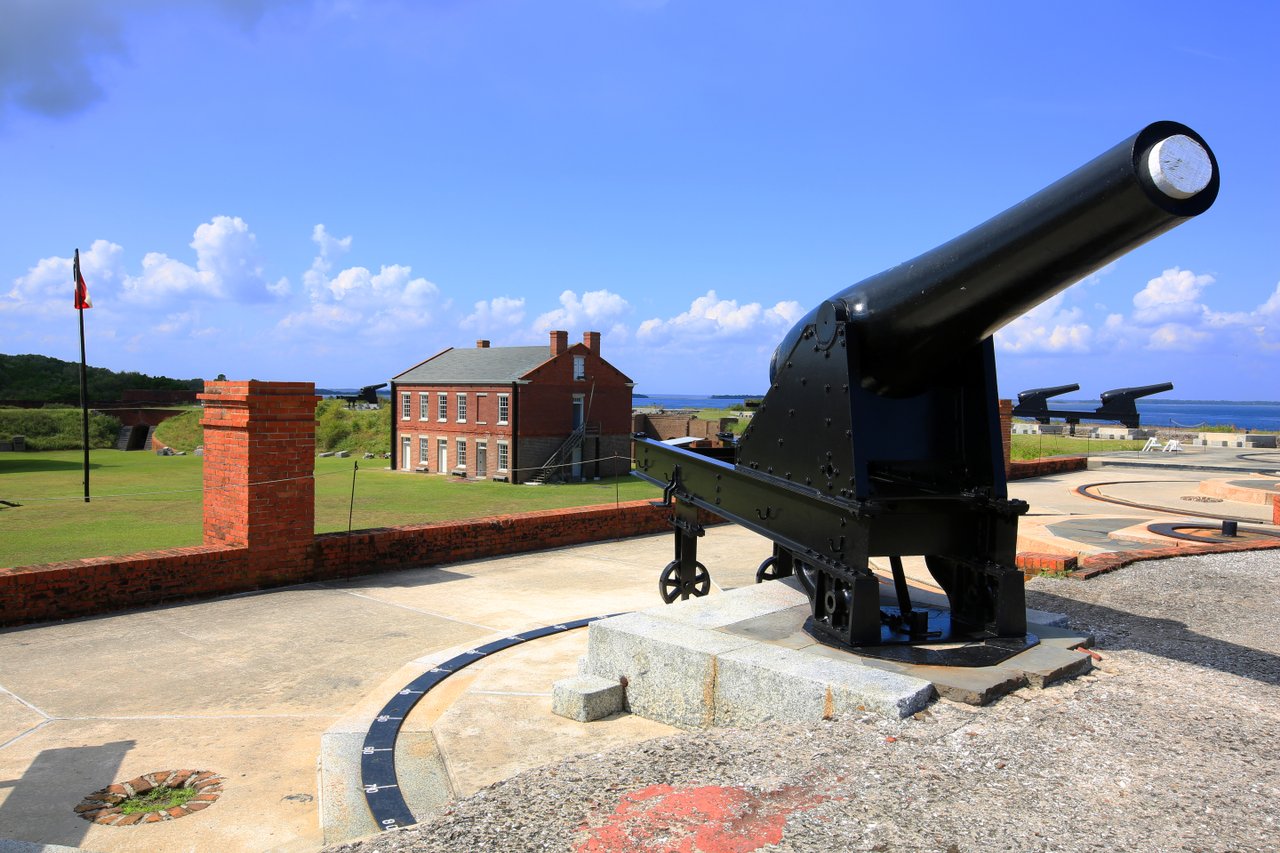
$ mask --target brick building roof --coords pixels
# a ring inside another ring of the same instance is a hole
[[[518,381],[527,373],[551,358],[548,347],[544,345],[515,347],[481,347],[466,349],[449,349],[394,377],[393,381],[399,384],[498,384]]]

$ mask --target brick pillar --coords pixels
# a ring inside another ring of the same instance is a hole
[[[1004,468],[1007,476],[1010,470],[1011,452],[1011,434],[1013,405],[1011,399],[998,399],[999,419],[1003,452]]]
[[[1273,516],[1272,523],[1276,525],[1280,525],[1280,494],[1271,496],[1273,505],[1272,512]]]
[[[199,397],[204,403],[204,545],[241,546],[285,557],[287,552],[301,556],[314,538],[314,466],[316,397],[313,382],[208,381]]]

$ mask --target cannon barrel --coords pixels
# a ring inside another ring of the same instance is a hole
[[[873,276],[836,294],[800,320],[779,345],[770,368],[771,380],[810,326],[821,340],[827,328],[844,324],[852,339],[861,387],[881,395],[907,396],[925,386],[932,371],[952,353],[977,344],[1014,319],[1124,253],[1211,207],[1220,186],[1217,161],[1204,139],[1181,123],[1162,121],[1150,125],[1047,188],[962,235],[903,264]]]
[[[1172,390],[1174,386],[1171,382],[1165,382],[1148,385],[1114,389],[1103,392],[1100,396],[1100,400],[1104,407],[1112,403],[1120,403]]]
[[[1077,383],[1025,390],[1017,394],[1019,404],[1044,403],[1050,398],[1066,393],[1077,391],[1081,388]]]

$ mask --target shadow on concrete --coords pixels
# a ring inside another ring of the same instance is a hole
[[[471,578],[471,574],[440,567],[429,567],[398,569],[382,572],[371,570],[369,574],[355,576],[347,579],[317,582],[317,586],[328,589],[373,588],[389,589],[422,587]],[[453,566],[466,564],[460,563]]]
[[[9,789],[7,796],[0,805],[0,838],[77,847],[89,830],[91,824],[74,813],[74,809],[86,795],[115,782],[124,757],[136,744],[132,739],[95,745],[41,750],[20,779],[0,781],[0,789]]]
[[[1101,648],[1133,650],[1225,673],[1280,687],[1280,656],[1270,651],[1219,638],[1196,630],[1177,620],[1143,615],[1103,605],[1079,601],[1040,590],[1027,590],[1028,607],[1068,614],[1072,627],[1085,627],[1098,633]]]

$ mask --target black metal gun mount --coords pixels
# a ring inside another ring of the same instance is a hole
[[[883,657],[962,665],[992,664],[1038,642],[1027,631],[1022,573],[1014,565],[1018,519],[1028,505],[1008,499],[999,426],[993,333],[1013,319],[1124,253],[1209,208],[1218,193],[1218,165],[1203,138],[1182,124],[1155,122],[1071,174],[958,238],[826,299],[793,327],[774,352],[768,392],[728,462],[641,437],[635,439],[635,474],[664,488],[664,503],[672,506],[677,558],[660,575],[663,600],[707,594],[709,575],[696,556],[699,508],[751,529],[773,541],[775,553],[758,568],[757,581],[796,574],[812,602],[808,631],[827,644]],[[920,554],[949,601],[949,612],[912,608],[901,559]],[[871,557],[889,558],[898,607],[882,607]]]
[[[1119,422],[1129,429],[1139,429],[1140,417],[1136,407],[1136,399],[1172,390],[1174,384],[1167,382],[1150,385],[1115,389],[1101,393],[1101,405],[1092,411],[1065,410],[1049,409],[1048,398],[1079,390],[1079,384],[1074,384],[1029,390],[1018,393],[1018,402],[1011,411],[1014,417],[1034,418],[1040,424],[1049,424],[1052,418],[1063,418],[1073,429],[1082,419]]]

